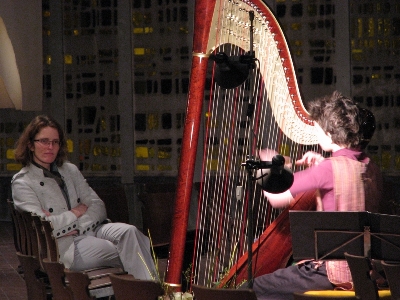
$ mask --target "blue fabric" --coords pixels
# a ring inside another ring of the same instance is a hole
[[[254,279],[253,288],[257,296],[257,300],[280,300],[293,299],[293,292],[304,292],[308,290],[333,290],[334,286],[328,281],[325,264],[323,264],[316,269],[314,262],[308,261],[303,264],[290,266],[276,271],[272,273],[263,275]]]

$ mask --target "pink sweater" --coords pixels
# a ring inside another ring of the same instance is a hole
[[[335,211],[334,196],[334,180],[332,166],[332,162],[329,160],[324,160],[317,166],[313,167],[294,173],[294,181],[292,186],[289,190],[294,198],[298,193],[316,189],[320,190],[324,211]],[[341,156],[367,163],[369,158],[361,151],[348,149],[345,148],[332,153],[332,157]]]

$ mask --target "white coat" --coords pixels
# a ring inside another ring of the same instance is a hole
[[[80,202],[88,206],[86,213],[79,218],[68,209],[67,203],[59,186],[55,180],[44,176],[43,170],[32,164],[21,169],[12,179],[12,197],[15,205],[18,210],[31,212],[36,214],[51,221],[54,228],[53,234],[57,239],[60,257],[60,261],[64,263],[65,267],[69,268],[74,260],[74,243],[73,236],[65,236],[76,229],[81,234],[92,231],[107,218],[106,211],[104,203],[89,185],[77,167],[73,164],[66,162],[58,169],[67,187],[71,208],[76,207]],[[43,210],[49,211],[50,216],[46,216]]]

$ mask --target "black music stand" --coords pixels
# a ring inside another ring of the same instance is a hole
[[[333,260],[345,259],[344,252],[355,255],[364,256],[374,259],[389,261],[400,261],[400,216],[380,214],[365,212],[327,212],[289,211],[290,225],[292,237],[293,257],[296,260],[309,259],[324,260],[328,259]]]

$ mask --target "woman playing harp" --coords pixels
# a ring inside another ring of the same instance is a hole
[[[292,187],[286,192],[279,194],[264,193],[271,205],[279,207],[288,205],[296,194],[311,189],[318,189],[321,196],[318,209],[325,211],[363,211],[378,212],[381,190],[381,182],[379,169],[375,166],[359,147],[363,138],[362,123],[362,110],[351,100],[334,91],[332,95],[317,99],[310,103],[309,112],[315,123],[319,144],[324,151],[332,152],[332,157],[325,159],[319,154],[312,152],[308,152],[297,162],[309,166],[306,170],[296,172]],[[309,290],[319,290],[332,289],[336,286],[352,288],[352,278],[346,261],[331,261],[307,261],[255,278],[253,287],[258,299],[272,300],[277,299],[293,299],[293,292],[303,292]],[[270,151],[261,151],[260,155],[263,160],[269,160]]]

